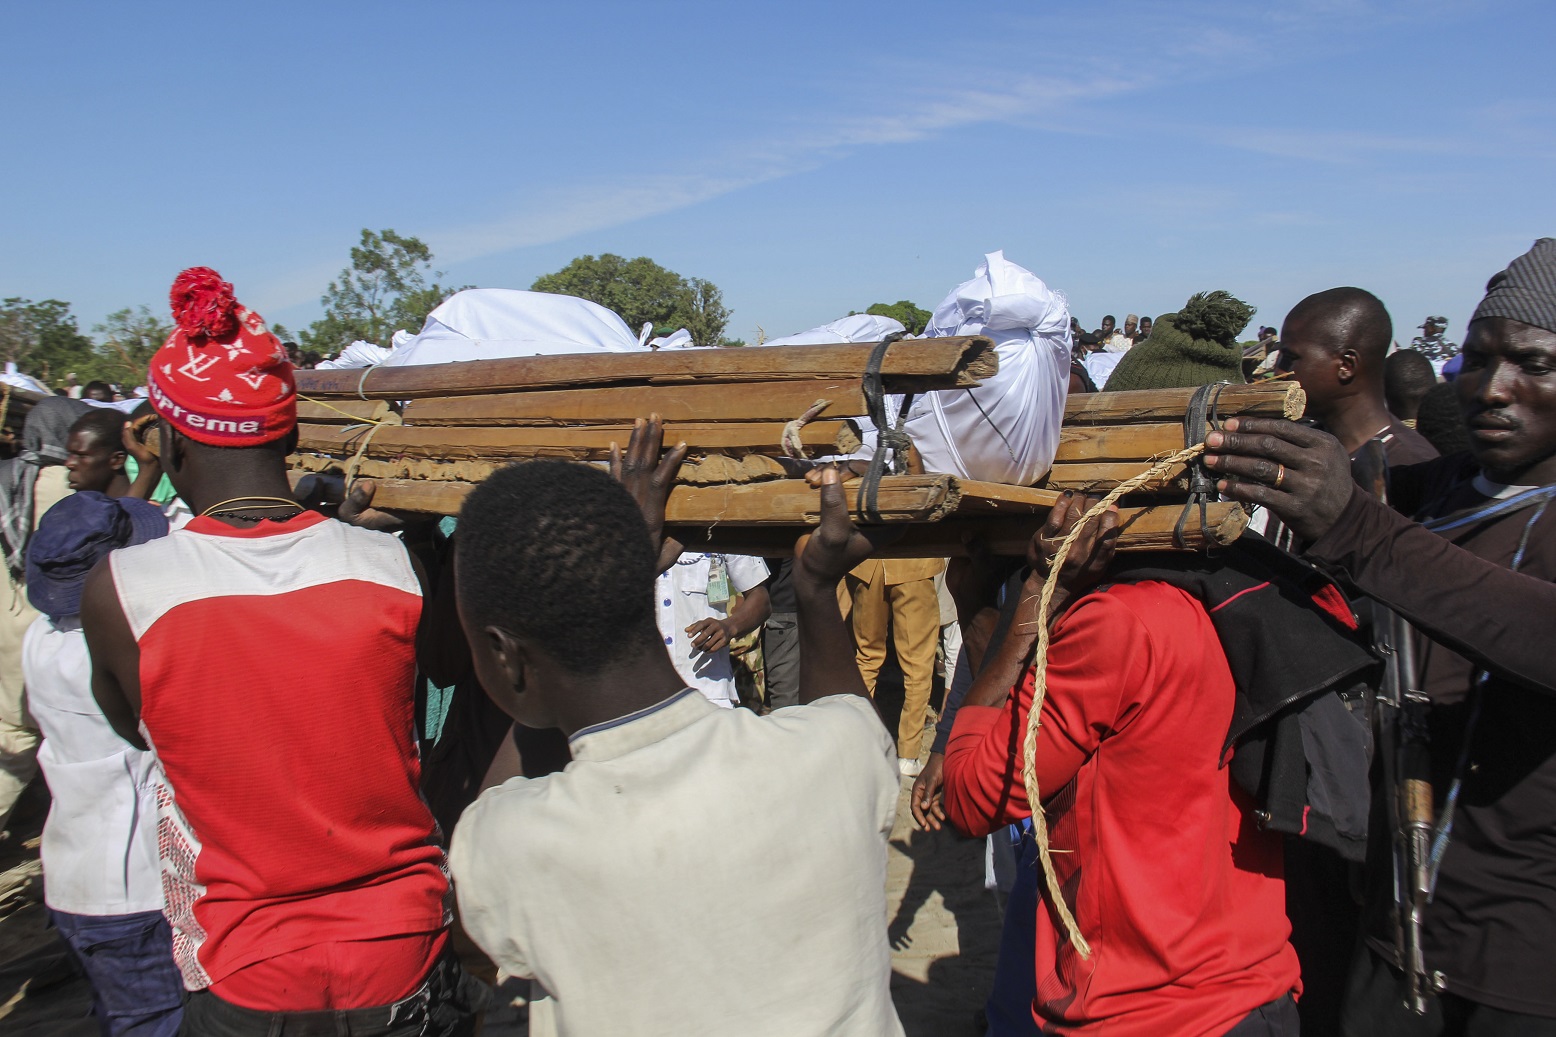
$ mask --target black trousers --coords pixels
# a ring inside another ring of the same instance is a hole
[[[276,1013],[247,1009],[225,1001],[205,989],[191,994],[184,1008],[180,1037],[470,1037],[475,1031],[477,1013],[488,1007],[492,998],[490,988],[465,972],[451,956],[446,956],[435,965],[421,988],[392,1005],[350,1010]]]
[[[1449,993],[1434,994],[1428,998],[1426,1015],[1418,1015],[1406,1005],[1407,985],[1403,973],[1365,945],[1360,946],[1354,959],[1342,1014],[1343,1037],[1556,1037],[1556,1019],[1512,1012],[1480,1004]]]
[[[1226,1033],[1225,1037],[1299,1037],[1301,1031],[1297,1007],[1292,997],[1287,995],[1268,1003],[1253,1011]]]

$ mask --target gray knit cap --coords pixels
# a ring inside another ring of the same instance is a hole
[[[1544,237],[1536,241],[1530,251],[1513,260],[1506,269],[1493,276],[1487,284],[1487,293],[1475,311],[1472,320],[1488,317],[1502,317],[1544,329],[1556,333],[1556,238]]]

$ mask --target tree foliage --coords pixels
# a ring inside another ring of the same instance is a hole
[[[351,263],[328,287],[321,299],[326,314],[301,334],[302,347],[332,356],[357,339],[387,346],[394,331],[401,329],[420,331],[428,313],[456,291],[436,283],[430,248],[416,237],[399,235],[390,228],[376,233],[363,228],[360,243],[350,250]]]
[[[617,312],[634,332],[645,323],[652,323],[656,335],[664,335],[683,327],[690,332],[697,346],[721,345],[731,311],[723,304],[721,291],[710,282],[699,278],[685,278],[644,256],[629,260],[610,253],[577,257],[562,270],[536,278],[531,290],[581,297]]]
[[[908,300],[900,300],[892,304],[878,303],[871,305],[864,313],[871,315],[885,316],[897,320],[903,324],[909,334],[916,335],[922,334],[932,316],[932,311],[920,308]]]
[[[59,382],[68,373],[74,373],[81,382],[104,376],[105,372],[100,370],[103,359],[89,337],[80,332],[76,317],[71,312],[69,303],[52,299],[37,302],[13,296],[0,302],[0,360],[17,363],[19,369],[47,381]]]
[[[101,338],[96,347],[102,367],[109,373],[105,380],[118,384],[134,386],[144,383],[150,358],[164,343],[172,330],[172,325],[156,318],[148,308],[143,305],[135,309],[127,308],[109,314],[101,324],[95,325],[93,330]]]

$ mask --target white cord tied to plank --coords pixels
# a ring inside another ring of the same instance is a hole
[[[1084,515],[1064,538],[1053,558],[1036,607],[1038,633],[1033,662],[1034,687],[1023,747],[1023,781],[1033,823],[1033,831],[1050,900],[1066,931],[1070,942],[1082,958],[1089,958],[1092,952],[1065,900],[1050,854],[1048,829],[1042,803],[1035,763],[1042,707],[1046,692],[1046,675],[1049,640],[1049,612],[1062,568],[1071,548],[1088,523],[1100,516],[1122,496],[1165,474],[1176,466],[1187,462],[1204,451],[1204,443],[1198,443],[1156,463],[1149,469],[1118,485]]]

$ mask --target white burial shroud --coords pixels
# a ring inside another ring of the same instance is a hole
[[[978,480],[1030,485],[1049,470],[1057,449],[1068,387],[1071,340],[1067,300],[1037,277],[997,252],[987,255],[972,279],[959,286],[936,308],[924,336],[986,335],[994,340],[1000,371],[976,388],[928,392],[915,398],[904,426],[929,471]],[[873,457],[876,439],[871,422],[860,420],[864,443],[856,458]],[[810,336],[843,323],[838,321],[821,329],[778,340],[775,344],[824,341]],[[895,422],[903,397],[888,396],[885,409],[888,421]],[[864,334],[858,340],[879,339],[882,335]]]
[[[639,352],[644,348],[622,319],[609,309],[577,297],[509,289],[468,289],[455,294],[430,313],[421,332],[384,361],[384,366],[409,366],[536,355],[605,352]]]
[[[892,318],[867,314],[853,314],[807,331],[762,342],[763,347],[867,342],[871,341],[878,342],[887,335],[905,330],[904,325]]]

